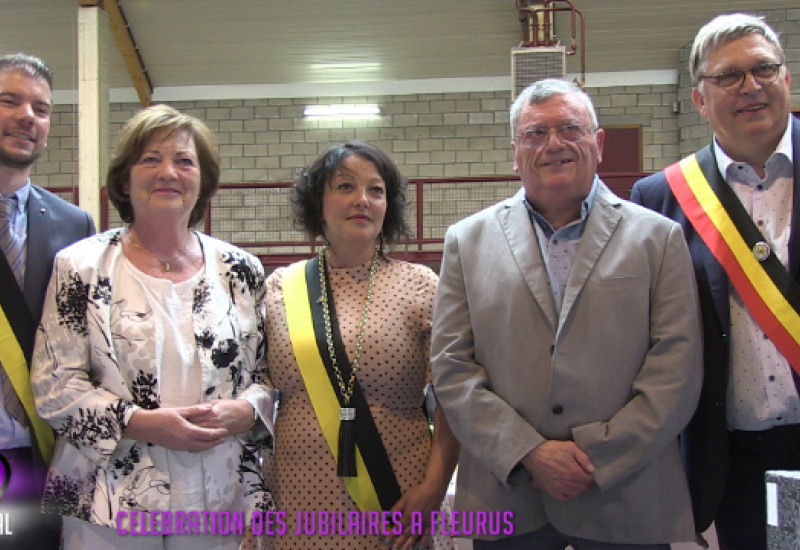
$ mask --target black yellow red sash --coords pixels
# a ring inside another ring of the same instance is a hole
[[[708,147],[665,169],[666,178],[674,195],[694,228],[723,268],[751,315],[784,356],[798,375],[800,374],[800,289],[776,255],[765,246],[764,238],[733,191],[719,176],[713,155]]]
[[[24,408],[32,429],[31,433],[44,460],[49,463],[52,456],[55,442],[53,431],[36,413],[29,377],[29,362],[31,357],[36,326],[22,292],[17,283],[15,276],[4,255],[0,251],[0,361]]]
[[[336,390],[325,341],[324,326],[319,299],[321,291],[319,284],[319,267],[317,257],[311,260],[295,263],[288,267],[283,277],[283,295],[291,344],[303,380],[316,415],[335,462],[338,455],[338,437],[341,402]],[[360,510],[387,510],[400,498],[400,489],[371,414],[359,388],[352,394],[356,410],[357,431],[356,462],[358,476],[342,478],[350,495]],[[345,358],[338,357],[340,365],[344,364]]]

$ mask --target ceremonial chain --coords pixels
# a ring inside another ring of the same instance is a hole
[[[344,384],[334,348],[331,323],[330,306],[328,302],[327,283],[326,278],[327,268],[325,260],[325,248],[319,251],[321,297],[320,301],[322,305],[326,341],[333,368],[345,406],[348,406],[355,387],[357,371],[359,367],[367,321],[375,280],[376,273],[380,258],[380,252],[376,248],[372,261],[369,273],[369,281],[367,293],[361,318],[361,323],[356,342],[356,352],[351,364],[351,375],[347,385]],[[343,406],[342,415],[352,414],[352,418],[346,420],[354,420],[355,409],[345,411]]]

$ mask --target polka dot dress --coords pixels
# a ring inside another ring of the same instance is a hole
[[[430,449],[431,438],[422,408],[424,387],[430,376],[428,357],[433,303],[437,278],[431,270],[420,265],[392,260],[381,260],[378,270],[364,339],[359,379],[402,491],[422,481]],[[282,291],[282,278],[286,269],[278,269],[267,280],[267,306],[268,368],[270,380],[281,392],[280,412],[276,426],[276,449],[265,457],[264,467],[265,477],[279,510],[286,513],[287,535],[261,536],[260,548],[279,549],[385,549],[380,536],[345,536],[295,535],[297,513],[303,511],[349,512],[357,510],[340,478],[336,477],[336,465],[314,413],[291,347],[287,331]],[[369,264],[329,271],[336,312],[348,357],[352,360],[369,279]],[[251,540],[243,548],[257,548]]]

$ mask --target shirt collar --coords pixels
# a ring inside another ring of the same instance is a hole
[[[777,155],[784,155],[790,163],[793,163],[792,139],[791,135],[792,125],[792,116],[790,113],[785,131],[775,151],[767,162]],[[722,149],[715,136],[713,142],[714,153],[716,158],[717,166],[720,173],[725,176],[729,167],[736,162],[727,155]]]
[[[8,198],[16,196],[17,198],[17,213],[23,213],[27,207],[27,203],[29,198],[31,189],[30,180],[28,180],[24,185],[13,193],[4,197]]]
[[[577,221],[578,231],[577,237],[581,235],[587,219],[594,204],[597,193],[599,178],[596,174],[590,191],[581,203],[580,216],[580,220],[575,220],[563,228],[572,227]],[[523,192],[522,199],[531,217],[549,234],[553,234],[555,231],[551,225],[542,215],[538,213]]]

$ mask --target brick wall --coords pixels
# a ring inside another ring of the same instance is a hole
[[[374,142],[392,156],[408,178],[428,178],[505,175],[512,174],[508,109],[510,102],[510,92],[502,91],[442,94],[419,94],[396,96],[172,102],[172,106],[203,119],[215,133],[222,158],[222,180],[228,182],[292,181],[294,172],[332,144],[352,139],[362,139]],[[644,138],[643,165],[646,171],[658,169],[677,155],[677,115],[672,113],[672,104],[677,96],[676,86],[637,86],[587,89],[595,101],[601,125],[642,125]],[[54,110],[48,149],[33,169],[38,183],[45,185],[75,185],[77,181],[76,105],[57,105]],[[374,119],[317,119],[304,117],[301,112],[306,104],[339,102],[350,103],[365,101],[379,103],[383,113]],[[138,104],[112,104],[110,137],[115,139],[122,125],[139,108]]]
[[[509,120],[509,91],[438,94],[420,94],[396,96],[175,102],[171,105],[205,121],[217,137],[222,161],[222,182],[291,182],[296,171],[333,144],[352,139],[372,140],[395,160],[408,178],[449,178],[512,175]],[[587,89],[595,100],[601,124],[625,125],[636,124],[643,126],[643,169],[648,171],[660,168],[677,156],[677,116],[671,112],[676,93],[674,85]],[[302,240],[302,235],[293,228],[285,190],[225,190],[212,203],[214,235],[234,242]],[[451,184],[440,189],[426,185],[424,206],[427,238],[441,237],[449,224],[514,192],[518,184],[475,183]],[[77,186],[76,106],[55,106],[48,149],[34,168],[34,181],[45,186]],[[370,119],[315,119],[302,116],[305,104],[337,103],[374,102],[381,105],[381,116]],[[124,123],[139,108],[138,104],[112,104],[110,136],[114,141]],[[415,224],[415,189],[409,189],[409,222]],[[295,252],[294,247],[268,251]],[[112,226],[120,223],[113,211]]]
[[[332,144],[352,139],[373,141],[394,159],[408,178],[482,177],[512,174],[508,109],[510,91],[355,97],[293,98],[173,102],[172,106],[203,119],[216,134],[222,155],[222,182],[291,182],[296,171]],[[656,171],[709,142],[710,128],[692,105],[686,65],[689,45],[681,53],[678,85],[630,86],[587,88],[596,105],[601,125],[639,125],[643,130],[642,166],[645,172]],[[222,192],[213,203],[214,235],[235,242],[251,241],[298,240],[303,236],[293,228],[285,190],[239,190]],[[517,183],[476,183],[426,188],[424,203],[427,237],[441,237],[447,225],[514,192]],[[33,180],[44,186],[77,186],[76,105],[59,105],[54,108],[48,150],[34,166]],[[800,76],[800,9],[770,10],[763,13],[782,35],[790,70]],[[379,103],[383,113],[374,119],[315,119],[302,116],[305,104],[336,103]],[[136,103],[112,104],[110,137],[114,140],[125,121],[140,107]],[[409,219],[415,224],[414,189],[410,189]],[[793,94],[793,105],[800,108],[800,90]],[[112,225],[119,225],[118,218],[112,217]],[[271,251],[295,251],[289,247]]]

